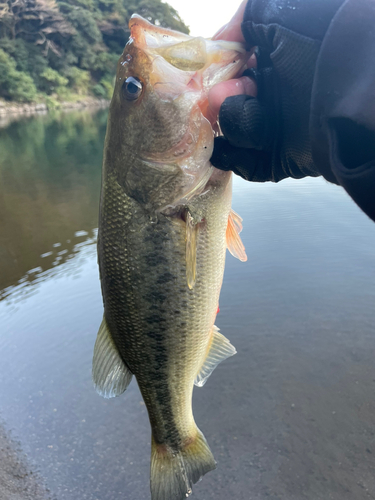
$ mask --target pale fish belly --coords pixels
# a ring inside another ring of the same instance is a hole
[[[186,225],[183,220],[160,215],[156,218],[151,218],[138,203],[128,197],[114,179],[108,176],[104,183],[99,236],[99,260],[106,319],[111,334],[123,360],[136,377],[148,410],[155,442],[178,450],[190,439],[196,428],[192,414],[191,401],[194,380],[206,357],[217,309],[224,268],[226,245],[225,237],[231,201],[231,174],[217,171],[205,194],[195,199],[189,206],[190,213],[202,220],[197,233],[196,282],[192,289],[188,288],[186,273]]]

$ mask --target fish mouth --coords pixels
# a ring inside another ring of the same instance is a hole
[[[129,22],[129,26],[131,34],[130,41],[138,48],[144,51],[153,63],[151,82],[154,87],[155,91],[159,92],[161,97],[177,96],[184,92],[202,92],[207,95],[209,89],[215,84],[235,77],[242,73],[245,68],[249,54],[242,43],[207,39],[200,37],[194,37],[179,32],[153,25],[149,21],[134,13]]]
[[[200,107],[202,114],[210,122],[216,134],[221,130],[217,125],[217,114],[210,109],[208,101],[208,93],[211,88],[218,83],[240,76],[246,68],[249,55],[242,43],[207,39],[192,36],[151,24],[150,22],[135,13],[128,22],[131,34],[130,41],[139,49],[144,52],[151,63],[151,69],[148,79],[155,93],[161,100],[170,102],[179,99],[185,101],[185,106],[191,108],[196,104]]]
[[[171,43],[175,43],[177,41],[185,41],[191,38],[190,36],[180,32],[154,25],[138,14],[133,14],[129,21],[130,36],[139,48],[154,48]]]
[[[209,107],[208,92],[216,84],[236,77],[243,73],[249,56],[243,45],[239,43],[193,37],[185,34],[153,25],[135,13],[131,18],[129,24],[131,35],[129,42],[146,55],[150,64],[147,73],[147,81],[149,88],[160,100],[173,104],[181,110],[182,119],[187,121],[182,128],[184,132],[180,140],[166,151],[145,153],[143,160],[158,170],[174,165],[179,167],[182,174],[174,200],[168,203],[168,208],[186,204],[194,197],[203,193],[208,183],[214,181],[215,175],[229,175],[225,172],[218,171],[210,164],[215,136],[220,134],[220,128],[217,122],[217,117]]]
[[[180,43],[165,49],[143,49],[152,62],[152,72],[150,76],[150,82],[158,96],[164,100],[174,100],[185,93],[196,95],[200,103],[206,100],[209,90],[218,83],[240,76],[246,67],[248,53],[235,50],[239,44],[227,51],[222,49],[218,43],[217,53],[204,53],[206,59],[197,63],[194,58],[196,43],[204,39],[197,39]],[[176,56],[167,57],[166,51],[172,51],[172,48]],[[194,46],[188,50],[189,45]]]

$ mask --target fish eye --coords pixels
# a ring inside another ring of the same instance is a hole
[[[141,82],[138,78],[134,77],[129,77],[123,82],[122,89],[122,94],[125,99],[131,101],[136,100],[141,95],[143,86]]]

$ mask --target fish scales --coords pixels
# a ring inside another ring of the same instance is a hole
[[[216,117],[211,117],[206,93],[216,83],[233,77],[244,69],[247,56],[241,44],[204,40],[154,26],[137,15],[130,19],[131,36],[118,65],[115,87],[110,107],[104,154],[98,237],[98,258],[104,307],[104,314],[95,345],[93,360],[93,379],[98,392],[105,397],[115,397],[125,391],[134,374],[146,405],[152,430],[151,449],[151,500],[181,500],[191,493],[192,487],[203,475],[216,467],[216,462],[203,435],[195,423],[192,410],[192,394],[194,384],[202,387],[218,363],[237,352],[214,325],[224,270],[226,248],[241,260],[246,260],[246,254],[238,235],[242,228],[240,217],[231,210],[231,173],[214,169],[209,161],[213,149],[214,127],[217,133]]]
[[[204,221],[201,225],[197,245],[197,281],[192,291],[186,286],[185,241],[185,223],[179,219],[170,219],[160,214],[156,221],[151,221],[149,216],[138,203],[127,196],[113,177],[104,178],[104,193],[101,210],[106,223],[100,225],[99,258],[106,319],[116,344],[128,367],[136,377],[149,412],[151,423],[156,441],[168,443],[172,448],[178,445],[173,439],[183,440],[190,436],[193,420],[191,409],[192,381],[203,363],[210,339],[209,334],[216,314],[225,256],[225,234],[230,207],[230,175],[223,173],[221,177],[227,176],[227,182],[209,191],[200,201],[200,211],[204,216]],[[172,433],[173,440],[169,440],[168,433]]]

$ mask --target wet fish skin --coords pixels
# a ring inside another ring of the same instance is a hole
[[[125,390],[131,379],[135,375],[147,408],[152,429],[151,492],[153,500],[180,500],[190,494],[192,486],[205,473],[215,468],[215,461],[203,435],[196,426],[192,411],[192,394],[194,381],[201,386],[219,361],[235,353],[235,349],[218,331],[214,325],[223,275],[228,234],[236,235],[239,230],[231,210],[231,173],[215,170],[209,163],[213,142],[212,126],[203,114],[205,85],[213,79],[209,73],[212,64],[220,65],[219,59],[202,52],[200,60],[207,61],[207,74],[189,70],[190,43],[195,51],[204,46],[202,41],[153,26],[138,17],[131,21],[132,37],[119,61],[114,94],[110,108],[104,155],[98,243],[98,257],[104,306],[104,316],[94,349],[93,378],[98,391],[106,397],[116,396]],[[143,85],[141,98],[133,101],[124,98],[124,84],[130,76],[138,78]],[[141,37],[148,37],[148,43],[168,37],[167,51],[163,48],[162,56]],[[229,243],[231,250],[244,258],[240,244],[237,240],[236,247]],[[225,55],[230,61],[237,52],[232,46]],[[182,67],[176,69],[165,58]]]
[[[149,214],[120,188],[115,179],[108,178],[104,185],[105,196],[102,211],[105,215],[105,224],[101,224],[99,240],[99,259],[106,320],[113,339],[129,369],[136,377],[148,410],[156,443],[166,443],[174,449],[188,440],[195,425],[191,409],[191,397],[194,380],[205,358],[217,309],[225,258],[225,235],[230,207],[231,176],[227,173],[219,173],[216,185],[207,191],[200,201],[199,211],[205,217],[200,227],[197,245],[197,279],[192,291],[187,286],[185,261],[186,237],[185,222],[180,218],[173,218],[158,214],[156,219],[150,220]],[[189,207],[194,214],[194,203]],[[116,211],[110,209],[116,205]]]

